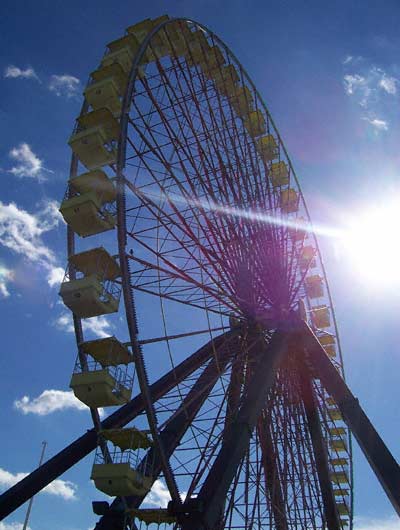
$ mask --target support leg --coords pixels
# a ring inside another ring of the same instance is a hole
[[[343,379],[331,362],[318,340],[306,323],[302,323],[302,329],[299,338],[307,353],[310,361],[324,386],[336,401],[344,420],[354,436],[397,513],[400,517],[400,467],[360,406],[358,401],[353,395]]]

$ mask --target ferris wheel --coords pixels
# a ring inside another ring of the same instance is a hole
[[[328,283],[304,198],[285,146],[261,96],[239,61],[215,34],[195,21],[163,17],[130,26],[121,38],[108,44],[99,66],[90,74],[82,108],[69,143],[73,152],[70,180],[60,209],[68,225],[68,268],[59,293],[73,314],[79,355],[70,384],[77,398],[89,406],[99,439],[91,477],[99,490],[115,498],[98,527],[118,515],[125,526],[155,523],[187,528],[292,529],[352,528],[352,468],[350,435],[336,403],[305,356],[298,355],[296,339],[284,341],[285,356],[276,341],[301,321],[306,321],[339,373],[343,376],[343,362]],[[134,389],[139,390],[143,405],[128,424],[105,430],[100,421],[97,409],[128,404]],[[119,315],[117,335],[88,341],[83,331],[85,319],[107,315]],[[169,508],[148,503],[155,484],[164,489]],[[165,372],[169,382],[156,393],[153,381]]]

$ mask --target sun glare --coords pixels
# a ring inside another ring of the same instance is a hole
[[[400,258],[399,232],[400,206],[400,200],[388,205],[372,209],[353,218],[349,223],[348,228],[344,233],[342,239],[346,255],[362,277],[370,282],[372,286],[393,285],[400,282],[399,268]]]

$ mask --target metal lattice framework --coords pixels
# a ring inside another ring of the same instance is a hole
[[[103,246],[118,256],[119,277],[107,277],[116,292],[122,290],[126,327],[117,331],[130,339],[127,345],[135,366],[137,396],[101,423],[96,407],[91,408],[94,428],[0,498],[0,516],[6,515],[95,448],[105,463],[113,462],[100,431],[121,428],[130,423],[151,433],[153,445],[137,457],[137,470],[165,489],[165,498],[171,498],[168,509],[176,529],[266,529],[283,530],[352,528],[353,488],[350,429],[352,429],[394,505],[398,507],[398,467],[345,384],[340,344],[327,279],[311,221],[297,178],[278,131],[258,91],[236,57],[213,32],[193,20],[162,18],[130,27],[124,38],[109,44],[100,69],[90,74],[96,82],[104,69],[117,63],[130,73],[110,118],[118,123],[118,136],[105,144],[110,163],[104,168],[117,189],[102,211],[102,224],[115,215],[116,230],[92,234],[85,244],[70,224],[68,231],[68,258],[87,248]],[[136,527],[142,507],[150,504],[146,491],[117,498],[103,512],[96,529]],[[73,314],[78,351],[77,373],[90,370],[82,317]],[[74,198],[73,181],[91,166],[75,151],[66,199]],[[86,96],[73,138],[77,138],[96,112],[94,101]],[[134,54],[125,47],[145,24]],[[100,301],[104,304],[111,292],[105,290]],[[97,247],[98,257],[112,259]],[[74,282],[74,271],[67,278]]]
[[[187,432],[163,469],[172,497],[178,502],[177,489],[192,497],[200,495],[202,486],[224,441],[224,434],[252,382],[252,366],[256,364],[256,352],[248,348],[255,325],[261,326],[268,342],[272,330],[296,308],[300,299],[305,300],[309,311],[316,306],[327,307],[332,323],[327,331],[334,337],[337,348],[333,361],[342,372],[341,356],[327,282],[308,214],[294,171],[278,132],[266,107],[244,69],[223,43],[211,32],[199,24],[180,21],[179,25],[185,40],[186,55],[176,53],[171,39],[171,54],[148,65],[145,76],[138,75],[134,65],[129,89],[125,97],[118,174],[121,193],[118,207],[121,263],[127,262],[123,279],[128,321],[137,328],[129,316],[134,291],[159,297],[164,315],[178,303],[194,307],[193,317],[181,334],[191,334],[196,321],[206,318],[209,329],[228,325],[229,316],[238,319],[242,328],[241,345],[221,374]],[[325,518],[318,472],[301,389],[298,360],[289,359],[280,369],[266,399],[254,436],[236,470],[220,524],[230,528],[275,527],[278,513],[284,513],[285,528],[324,527]],[[331,461],[341,456],[341,469],[348,477],[348,486],[335,498],[346,514],[351,515],[352,501],[350,442],[346,444],[348,454],[339,456],[329,443],[331,430],[344,427],[340,418],[329,417],[326,390],[314,379],[312,383],[325,447]],[[289,172],[284,186],[274,186],[271,178],[272,161],[263,159],[254,134],[241,113],[250,102],[265,126],[265,135],[272,136],[276,143],[274,163],[284,163]],[[189,391],[192,383],[183,380],[168,396],[148,407],[150,423],[164,423]],[[240,86],[246,88],[244,102],[219,86],[205,73],[218,61],[217,54],[223,57],[218,69],[230,67]],[[305,278],[311,274],[323,277],[324,294],[316,299],[309,298],[304,286]],[[139,66],[141,57],[161,33],[166,40],[170,39],[167,21],[146,38],[135,61]],[[190,40],[193,34],[202,35],[209,46],[200,59],[192,54]],[[282,195],[286,189],[296,192],[296,208],[283,208]],[[305,246],[313,248],[313,257],[304,263]],[[167,341],[165,351],[172,351]]]

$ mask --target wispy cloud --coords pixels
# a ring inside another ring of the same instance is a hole
[[[384,131],[388,130],[388,125],[386,121],[384,120],[375,118],[373,119],[366,117],[363,118],[363,119],[372,125],[376,130],[380,131]]]
[[[51,483],[42,490],[43,492],[55,496],[60,497],[65,500],[75,500],[77,499],[76,495],[77,487],[73,482],[57,479]],[[0,467],[0,488],[4,490],[12,486],[24,478],[29,473],[18,472],[20,473],[12,473]]]
[[[367,85],[367,80],[363,76],[356,74],[352,75],[348,74],[344,76],[344,86],[346,94],[353,95],[360,91],[362,96],[362,101],[361,99],[360,104],[365,104],[365,98],[367,98],[369,94],[370,90]]]
[[[361,118],[371,125],[377,132],[389,131],[391,111],[393,107],[393,100],[391,99],[397,92],[399,81],[392,73],[387,71],[382,68],[370,63],[368,60],[362,57],[355,57],[348,55],[343,61],[343,66],[345,71],[343,77],[343,84],[345,93],[361,108]]]
[[[30,213],[19,207],[14,203],[5,204],[0,201],[0,244],[17,254],[23,256],[27,261],[37,264],[43,268],[50,286],[56,286],[58,281],[61,276],[61,269],[53,252],[43,241],[42,236],[55,228],[62,222],[62,218],[58,210],[58,204],[52,200],[46,200],[37,213]]]
[[[379,83],[379,87],[381,88],[389,94],[393,94],[392,95],[396,94],[397,90],[398,80],[394,77],[388,76],[387,77],[385,73],[380,80]]]
[[[354,523],[354,530],[400,530],[400,523],[398,517],[390,517],[383,519],[378,519],[363,517],[356,517]]]
[[[83,330],[93,334],[96,337],[100,338],[104,338],[110,336],[113,328],[111,324],[104,315],[83,320],[82,323]],[[62,313],[54,322],[54,326],[60,330],[69,333],[73,333],[74,331],[73,323],[71,313]]]
[[[14,279],[14,272],[11,270],[7,268],[0,263],[0,296],[4,297],[5,298],[9,296],[10,296],[10,294],[8,288],[8,284],[12,282]]]
[[[13,160],[15,164],[8,172],[20,178],[27,177],[37,179],[38,181],[42,181],[46,180],[44,173],[52,173],[52,171],[45,168],[43,164],[43,160],[38,157],[32,150],[31,146],[24,142],[13,148],[9,151],[9,157]]]
[[[48,86],[50,91],[55,93],[57,96],[62,97],[71,98],[78,95],[81,90],[81,84],[79,79],[71,75],[64,74],[62,75],[52,75]]]
[[[16,78],[27,79],[34,79],[40,82],[40,80],[34,69],[32,67],[28,67],[24,70],[14,65],[10,65],[5,68],[4,73],[4,77],[7,78],[18,79]]]
[[[80,410],[87,410],[87,406],[76,398],[72,391],[66,391],[50,389],[43,391],[37,398],[31,398],[28,396],[24,396],[20,399],[14,401],[14,408],[20,411],[24,414],[32,414],[40,416],[46,416],[58,411],[63,411],[71,409]]]

